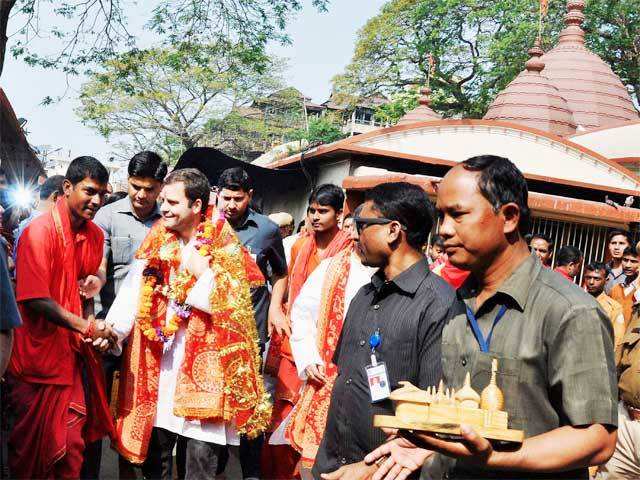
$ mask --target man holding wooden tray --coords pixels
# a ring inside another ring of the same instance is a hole
[[[483,438],[468,425],[460,425],[461,440],[444,439],[428,432],[400,430],[391,440],[368,455],[364,461],[379,464],[374,480],[407,478],[437,452],[441,455],[430,460],[439,464],[447,463],[444,478],[588,478],[587,466],[605,463],[612,454],[616,443],[617,413],[617,390],[611,326],[593,298],[555,273],[544,268],[537,258],[529,254],[525,240],[530,216],[526,181],[520,171],[507,159],[491,156],[473,157],[452,168],[444,178],[438,190],[437,207],[441,214],[440,234],[444,239],[446,253],[453,265],[472,271],[471,276],[457,292],[468,308],[447,324],[443,332],[442,354],[443,380],[447,386],[459,389],[470,371],[472,388],[479,390],[488,383],[493,359],[498,359],[498,385],[504,394],[504,410],[509,414],[509,428],[524,431],[525,441],[514,448],[506,449]],[[456,461],[444,462],[443,455]]]

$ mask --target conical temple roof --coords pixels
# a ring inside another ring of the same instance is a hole
[[[485,115],[484,119],[507,121],[553,133],[557,135],[564,136],[575,133],[576,127],[572,113],[566,101],[550,80],[544,75],[545,65],[540,58],[544,53],[540,47],[539,40],[536,40],[535,46],[529,50],[530,58],[526,63],[526,69],[522,72],[497,96]]]
[[[431,102],[430,97],[431,90],[427,87],[425,87],[420,90],[421,95],[419,99],[419,105],[415,108],[407,113],[398,121],[398,125],[402,125],[427,121],[433,121],[442,119],[442,116],[433,111],[430,107]]]
[[[566,26],[560,35],[558,44],[541,58],[545,64],[544,74],[550,79],[566,100],[578,127],[587,129],[617,125],[632,120],[637,120],[639,116],[626,89],[620,79],[602,59],[585,47],[583,25],[585,0],[567,0]]]

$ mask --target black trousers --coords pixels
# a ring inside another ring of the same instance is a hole
[[[215,477],[220,453],[225,447],[215,444],[180,436],[164,429],[154,427],[151,436],[147,457],[142,467],[144,478],[150,480],[173,480],[173,449],[178,439],[186,445],[185,472],[185,480],[208,480]]]
[[[243,479],[261,479],[261,454],[264,441],[264,435],[260,435],[254,439],[249,440],[244,436],[240,436],[239,457]],[[220,474],[224,473],[229,457],[228,447],[224,447],[219,460],[216,474]]]

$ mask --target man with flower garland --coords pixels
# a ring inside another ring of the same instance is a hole
[[[173,172],[166,178],[162,193],[162,221],[155,226],[144,241],[107,317],[112,322],[119,341],[113,353],[119,353],[123,340],[129,338],[124,355],[117,413],[115,446],[119,453],[133,463],[141,464],[145,478],[172,479],[172,449],[180,437],[186,442],[186,480],[210,478],[216,470],[219,455],[226,444],[239,444],[239,433],[253,438],[266,430],[271,410],[259,370],[259,347],[249,288],[264,281],[228,223],[219,215],[208,221],[206,211],[209,201],[210,187],[206,177],[196,169],[184,169]]]

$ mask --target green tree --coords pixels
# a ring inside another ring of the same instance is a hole
[[[527,51],[533,44],[538,28],[538,0],[392,0],[359,31],[352,61],[343,73],[334,79],[335,90],[353,95],[367,96],[378,93],[391,95],[408,86],[424,85],[430,68],[428,54],[433,56],[435,64],[431,81],[433,108],[447,117],[460,116],[475,118],[482,117],[491,101],[522,69],[527,58]],[[590,0],[587,4],[587,44],[608,61],[625,82],[632,86],[637,100],[640,80],[640,26],[637,0]],[[549,2],[549,13],[544,24],[543,47],[550,48],[556,41],[563,24],[565,1]]]
[[[318,142],[326,144],[345,138],[347,134],[343,132],[339,120],[330,114],[326,114],[322,116],[310,118],[308,122],[308,128],[304,130],[300,130],[297,134],[295,139],[306,140],[311,144]]]
[[[305,126],[304,98],[298,90],[288,87],[261,98],[256,98],[251,106],[237,106],[223,118],[215,118],[210,120],[207,126],[208,132],[203,140],[204,144],[217,148],[234,157],[247,161],[252,161],[260,155],[273,147],[296,139],[297,132]]]
[[[414,88],[410,88],[410,89],[397,92],[392,95],[389,103],[383,104],[376,108],[375,113],[374,111],[375,120],[383,124],[395,124],[406,113],[418,106],[418,100],[419,96],[418,89]]]
[[[143,11],[145,29],[157,38],[160,45],[169,46],[181,43],[209,44],[230,42],[243,45],[246,51],[252,53],[250,58],[255,60],[255,54],[262,54],[268,41],[289,42],[284,28],[292,16],[302,9],[302,0],[146,0],[142,2],[127,0],[0,0],[0,76],[3,67],[9,32],[12,37],[11,51],[14,56],[24,58],[29,64],[61,69],[70,74],[80,73],[84,67],[100,63],[124,50],[136,47],[137,36],[129,32],[129,16],[138,17]],[[51,51],[42,52],[32,49],[32,39],[42,37],[50,39]],[[321,11],[325,10],[329,0],[312,0],[312,4]]]
[[[283,68],[282,62],[264,57],[258,61],[270,64],[269,74],[257,72],[245,62],[246,50],[241,46],[227,45],[223,48],[218,45],[206,45],[186,44],[172,49],[152,49],[127,53],[105,62],[101,70],[91,75],[88,82],[83,85],[80,96],[80,106],[77,111],[83,123],[95,129],[107,139],[115,139],[119,148],[127,153],[145,148],[161,149],[170,158],[174,158],[185,150],[198,145],[207,134],[211,118],[221,118],[230,110],[280,86],[280,73]]]

